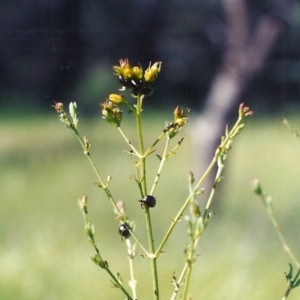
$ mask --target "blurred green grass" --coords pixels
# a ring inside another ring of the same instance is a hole
[[[93,185],[96,179],[73,133],[53,116],[51,117],[37,117],[16,119],[2,118],[0,122],[1,141],[0,156],[0,195],[2,205],[0,223],[0,299],[73,299],[125,299],[121,293],[110,287],[109,279],[104,272],[90,261],[92,250],[83,231],[83,221],[77,205],[77,199],[85,192],[89,197],[89,216],[96,228],[96,238],[103,255],[113,270],[120,272],[126,285],[128,277],[125,247],[117,233],[117,221],[109,203],[101,190]],[[198,249],[199,254],[191,286],[192,299],[281,299],[286,288],[284,271],[288,271],[288,258],[284,253],[262,205],[250,190],[249,181],[258,177],[261,181],[265,191],[273,195],[275,213],[290,244],[296,255],[300,256],[299,224],[300,202],[299,172],[300,168],[299,141],[288,132],[277,117],[259,119],[254,115],[249,121],[243,133],[235,140],[225,168],[225,178],[221,185],[213,206],[216,215],[201,240]],[[92,143],[91,153],[105,178],[108,173],[112,176],[111,188],[116,198],[125,201],[129,217],[137,222],[137,234],[145,244],[143,212],[136,200],[140,199],[131,176],[134,172],[134,158],[123,153],[127,149],[116,129],[99,118],[90,120],[80,120],[79,129]],[[186,180],[189,170],[196,171],[195,150],[188,133],[194,123],[190,122],[182,134],[186,139],[175,155],[166,165],[156,193],[158,203],[152,214],[156,243],[160,240],[187,194]],[[161,274],[161,299],[169,299],[172,291],[171,278],[174,271],[178,277],[183,264],[183,251],[187,241],[183,220],[165,247],[166,253],[159,261],[159,270]],[[138,255],[135,260],[136,276],[139,280],[138,291],[143,300],[152,299],[143,295],[151,293],[151,281],[145,271],[148,267],[148,260]],[[145,138],[150,143],[163,129],[165,118],[157,112],[151,112],[144,122]],[[146,174],[153,179],[158,161],[154,154],[150,160]],[[135,131],[130,122],[125,121],[123,126],[131,141],[135,142]],[[291,115],[289,119],[293,126],[300,128],[299,118]],[[300,291],[295,290],[288,299],[299,299]],[[205,203],[205,195],[199,202]]]

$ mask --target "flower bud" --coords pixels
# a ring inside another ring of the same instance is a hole
[[[193,184],[195,180],[193,172],[190,171],[188,177],[188,181],[190,186],[193,185]]]
[[[129,62],[127,58],[125,59],[121,59],[119,60],[120,66],[113,66],[113,69],[115,73],[115,75],[123,75],[123,73],[126,68],[130,68]]]
[[[174,111],[174,123],[181,127],[187,123],[188,118],[186,118],[190,110],[189,108],[181,108],[178,106],[177,106]]]
[[[91,144],[87,138],[86,136],[83,137],[84,147],[84,153],[88,155],[89,154],[89,150],[91,146]]]
[[[77,106],[76,102],[71,102],[69,105],[69,112],[73,122],[72,122],[75,127],[76,129],[77,127],[78,121],[78,117]]]
[[[91,259],[94,263],[98,265],[102,264],[102,260],[98,253],[93,254],[91,255]]]
[[[87,203],[88,199],[87,195],[84,194],[81,199],[78,200],[78,203],[80,210],[85,212],[86,214],[87,212]]]
[[[239,107],[239,114],[240,118],[245,118],[243,117],[251,116],[253,113],[253,111],[250,111],[250,108],[244,105],[246,104],[242,103],[241,103]]]
[[[253,191],[256,195],[261,196],[263,195],[262,189],[258,179],[254,179],[251,183],[251,186]]]
[[[133,72],[131,67],[129,66],[130,67],[126,67],[122,70],[122,74],[121,74],[124,79],[131,79],[133,75]]]
[[[177,135],[181,128],[181,127],[177,125],[173,122],[167,122],[166,125],[166,129],[165,129],[167,133],[169,138],[171,139]]]
[[[107,101],[103,103],[100,103],[101,109],[102,107],[102,114],[104,119],[110,124],[115,125],[118,127],[120,126],[122,119],[123,115],[121,110],[115,105],[110,101]]]
[[[118,105],[124,103],[125,99],[123,95],[115,94],[110,94],[108,99],[114,104]]]
[[[88,222],[85,226],[85,232],[90,238],[92,240],[94,239],[95,229],[94,230],[94,225]]]
[[[144,78],[146,82],[153,82],[157,77],[161,69],[161,62],[155,62],[151,67],[151,62],[149,65],[148,69],[145,71]]]
[[[55,108],[53,109],[55,109],[57,113],[62,113],[63,111],[63,103],[59,102],[55,103],[57,102],[54,102],[54,105],[51,106]]]
[[[139,80],[143,78],[143,69],[140,67],[135,66],[135,67],[132,68],[133,76],[134,78]]]

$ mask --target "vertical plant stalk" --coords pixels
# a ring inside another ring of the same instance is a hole
[[[135,278],[134,274],[133,259],[135,255],[134,251],[132,248],[131,242],[129,238],[127,239],[125,239],[127,248],[128,258],[129,262],[130,278],[129,285],[132,291],[133,299],[138,299],[137,296],[137,291],[136,289],[137,285],[137,281]]]
[[[151,217],[149,207],[145,206],[144,208],[147,233],[148,239],[149,249],[149,253],[148,257],[150,258],[152,277],[153,289],[154,295],[154,299],[159,300],[159,287],[158,280],[156,256],[154,256],[155,249],[154,248],[154,243],[152,226],[151,221]],[[142,197],[148,196],[147,195],[146,169],[146,159],[143,139],[141,122],[142,104],[144,96],[142,95],[137,95],[136,114],[136,119],[138,135],[139,144],[140,152],[141,160],[140,158],[141,164],[140,166],[141,170],[141,177]]]
[[[195,258],[195,250],[197,246],[199,239],[198,237],[195,241],[194,239],[193,242],[191,246],[191,249],[189,254],[188,261],[186,262],[183,270],[187,272],[187,274],[185,277],[185,284],[184,286],[182,299],[188,299],[187,296],[188,291],[191,277],[192,272]]]
[[[284,250],[290,258],[293,263],[295,264],[298,269],[300,269],[300,263],[298,259],[296,257],[286,241],[283,234],[282,233],[278,223],[274,214],[274,210],[272,204],[272,200],[270,196],[265,196],[262,191],[262,189],[258,181],[259,180],[256,180],[252,182],[254,192],[259,196],[262,202],[266,208],[267,210],[268,215],[277,235],[279,239],[280,240]]]
[[[281,231],[278,223],[275,217],[272,209],[268,207],[267,210],[267,212],[274,228],[282,244],[284,250],[298,269],[300,268],[300,264],[298,260],[292,251],[285,239]]]
[[[293,288],[289,285],[286,292],[285,293],[284,298],[283,296],[282,300],[286,300],[288,297],[288,296],[290,293],[292,289]]]
[[[162,169],[163,169],[164,164],[167,159],[167,150],[169,145],[170,139],[168,136],[167,139],[164,150],[163,155],[161,159],[159,167],[155,178],[154,181],[153,185],[150,192],[150,195],[153,195],[155,189],[160,178]]]
[[[213,198],[214,198],[217,186],[221,177],[222,172],[224,168],[225,167],[221,158],[218,161],[218,168],[217,173],[215,178],[215,182],[206,205],[203,217],[204,227],[205,227],[208,225],[209,215],[211,205]]]

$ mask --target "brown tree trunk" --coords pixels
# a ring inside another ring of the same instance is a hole
[[[254,30],[250,30],[250,26],[248,21],[246,5],[244,0],[224,0],[223,3],[226,19],[228,45],[224,52],[223,61],[213,81],[204,106],[202,113],[198,116],[194,126],[193,138],[196,144],[199,167],[197,171],[203,172],[214,155],[215,149],[219,142],[220,137],[224,132],[228,117],[233,111],[238,111],[241,96],[250,80],[261,70],[268,55],[271,51],[273,44],[284,26],[284,22],[277,17],[270,14],[264,15],[260,18]],[[285,8],[288,9],[287,3]]]

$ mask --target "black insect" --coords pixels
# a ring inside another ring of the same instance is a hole
[[[147,196],[140,200],[137,201],[140,202],[142,209],[145,205],[146,206],[150,208],[155,207],[156,203],[156,199],[155,197],[151,195],[147,195]]]
[[[126,224],[125,223],[121,223],[123,224],[120,224],[119,229],[118,228],[119,233],[122,237],[127,238],[130,236],[130,233],[128,228]]]

